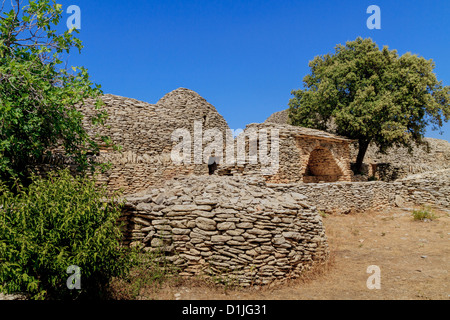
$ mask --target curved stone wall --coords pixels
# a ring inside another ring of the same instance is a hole
[[[265,284],[298,276],[315,262],[324,261],[328,256],[328,244],[321,218],[316,209],[305,201],[306,197],[296,192],[278,192],[266,187],[265,181],[258,178],[221,177],[214,176],[200,177],[195,176],[167,182],[163,188],[153,189],[127,200],[124,217],[128,222],[128,244],[135,245],[139,243],[143,244],[147,250],[162,250],[166,252],[167,258],[182,270],[181,276],[189,276],[211,274],[236,281],[243,286],[254,284]]]

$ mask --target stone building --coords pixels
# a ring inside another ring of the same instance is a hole
[[[208,174],[208,163],[195,164],[192,160],[191,164],[177,165],[171,160],[171,152],[178,142],[172,140],[172,135],[176,130],[185,129],[188,135],[195,139],[194,125],[200,126],[203,131],[210,129],[219,130],[224,136],[229,127],[225,120],[210,103],[191,90],[181,88],[167,94],[155,104],[151,104],[128,98],[108,94],[102,97],[105,104],[104,108],[109,116],[104,127],[91,127],[89,118],[95,110],[91,106],[94,101],[86,101],[86,105],[79,109],[86,115],[85,126],[92,135],[96,134],[110,136],[115,144],[121,147],[121,151],[115,151],[105,148],[101,149],[100,161],[109,161],[113,167],[105,174],[101,176],[100,181],[105,182],[112,191],[121,190],[127,194],[138,192],[160,184],[175,177],[194,174],[199,175]],[[206,147],[204,142],[201,147]]]
[[[329,247],[322,219],[316,208],[308,202],[306,197],[290,190],[276,191],[269,187],[261,177],[223,177],[210,175],[185,177],[168,181],[161,187],[149,190],[141,195],[128,197],[123,219],[127,221],[126,238],[131,246],[143,246],[146,251],[163,251],[167,260],[179,268],[181,276],[210,275],[245,286],[282,282],[287,279],[297,277],[314,264],[326,261],[329,255]]]
[[[265,166],[263,160],[255,164],[250,163],[248,159],[242,164],[237,164],[229,166],[222,166],[219,170],[220,175],[263,175],[268,183],[285,183],[302,182],[306,183],[352,181],[352,172],[350,168],[350,155],[349,148],[351,140],[318,130],[298,127],[289,125],[266,122],[261,124],[249,124],[242,134],[250,136],[249,131],[267,134],[267,154],[270,159]],[[246,155],[253,153],[249,149],[250,143],[246,143]],[[260,135],[255,137],[261,147]],[[273,153],[278,153],[277,160]],[[277,145],[274,149],[273,144]]]
[[[122,147],[120,153],[103,147],[100,157],[102,161],[109,161],[113,167],[99,179],[107,184],[111,190],[121,190],[126,194],[136,193],[161,184],[169,179],[190,175],[206,175],[214,173],[221,175],[263,175],[268,182],[282,183],[289,182],[322,182],[351,181],[352,175],[350,168],[350,151],[349,146],[352,141],[326,132],[270,122],[248,125],[242,134],[246,136],[244,149],[239,150],[239,137],[234,140],[228,124],[215,108],[199,95],[191,90],[180,88],[167,94],[155,104],[151,104],[113,95],[105,95],[102,99],[109,116],[105,127],[92,129],[88,118],[95,109],[90,107],[94,101],[87,101],[81,111],[86,114],[85,125],[92,134],[106,135],[111,137],[114,143]],[[252,163],[250,147],[252,139],[256,140],[257,149],[261,149],[261,133],[267,133],[268,163],[262,161],[260,150]],[[188,158],[184,157],[181,163],[174,162],[172,151],[181,144],[188,150]],[[214,152],[209,157],[207,152],[213,141],[215,145]],[[214,133],[218,138],[208,139],[208,133]],[[248,132],[257,132],[256,138]],[[232,157],[234,162],[225,161]],[[269,164],[271,171],[266,170]],[[277,148],[272,147],[277,143]]]
[[[450,169],[450,143],[445,140],[430,138],[424,138],[425,145],[413,145],[411,153],[406,147],[391,147],[386,154],[382,154],[374,143],[370,144],[365,156],[363,168],[366,176],[375,176],[378,180],[389,181],[393,181],[404,178],[414,174],[445,169]],[[273,113],[264,123],[283,124],[289,124],[289,109]],[[350,158],[352,163],[356,162],[358,151],[358,143],[354,142],[350,144]],[[330,123],[328,132],[335,132],[336,128],[334,124]],[[363,178],[360,176],[355,176],[354,181]]]
[[[280,111],[273,114],[268,118],[266,119],[265,123],[269,123],[286,124],[290,124],[289,113],[289,109],[287,109]]]

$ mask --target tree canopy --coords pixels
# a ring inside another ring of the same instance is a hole
[[[410,53],[399,56],[396,50],[391,50],[386,46],[381,49],[370,39],[358,38],[354,41],[350,41],[343,45],[339,44],[335,48],[335,53],[315,57],[309,64],[310,72],[303,80],[304,88],[292,91],[293,97],[289,103],[289,109],[291,124],[324,130],[328,130],[331,122],[336,126],[336,133],[359,141],[359,151],[355,170],[360,171],[369,143],[375,143],[383,153],[394,145],[412,147],[413,142],[421,145],[427,127],[431,126],[435,130],[441,128],[444,122],[449,121],[450,111],[450,87],[437,80],[434,62]]]
[[[63,64],[71,49],[76,49],[80,52],[83,47],[80,40],[75,35],[78,31],[74,29],[59,33],[56,28],[62,17],[63,10],[61,5],[49,0],[30,0],[27,5],[21,7],[22,0],[12,0],[9,10],[6,9],[4,0],[0,13],[0,176],[5,181],[11,178],[25,179],[30,176],[35,164],[42,160],[45,155],[50,155],[55,147],[62,147],[66,156],[76,163],[81,172],[98,165],[91,155],[97,153],[99,148],[98,139],[89,136],[82,125],[83,116],[76,108],[76,104],[83,104],[86,98],[96,98],[97,115],[91,120],[96,124],[102,124],[107,115],[99,109],[102,103],[100,99],[101,91],[100,86],[92,83],[86,68],[80,67],[69,68]],[[101,138],[108,143],[106,136]]]

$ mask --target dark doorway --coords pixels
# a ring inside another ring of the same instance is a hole
[[[218,166],[217,161],[215,157],[210,157],[208,163],[209,175],[213,175],[218,168]]]

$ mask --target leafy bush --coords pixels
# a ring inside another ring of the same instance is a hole
[[[80,67],[65,68],[64,58],[69,56],[71,49],[80,51],[83,47],[80,40],[75,35],[79,30],[65,30],[57,27],[63,16],[64,11],[61,4],[57,4],[55,0],[46,0],[30,1],[15,1],[7,12],[8,4],[0,5],[0,146],[0,179],[19,178],[24,184],[29,182],[30,173],[34,171],[35,163],[42,163],[43,158],[55,155],[54,150],[59,147],[63,149],[65,156],[78,166],[79,171],[93,170],[106,166],[101,163],[97,163],[96,158],[91,156],[97,154],[101,146],[113,146],[110,137],[89,135],[83,123],[84,116],[75,106],[83,103],[88,97],[95,100],[90,120],[93,125],[103,125],[107,115],[105,110],[101,110],[101,86],[92,82],[86,68]]]
[[[130,257],[124,248],[120,247],[121,234],[120,227],[117,222],[121,214],[121,205],[114,196],[106,202],[107,194],[105,187],[97,187],[95,181],[85,177],[74,177],[66,170],[56,173],[50,173],[47,179],[33,176],[31,185],[15,194],[0,183],[0,292],[9,293],[26,293],[30,299],[66,299],[99,298],[105,297],[110,279],[125,274],[130,266]],[[79,266],[81,273],[81,290],[68,290],[67,281],[70,276],[67,272],[68,266]]]
[[[425,206],[420,209],[416,209],[412,211],[414,212],[412,213],[414,220],[420,220],[422,221],[428,219],[428,220],[432,220],[436,219],[436,217],[433,212],[429,206]]]

